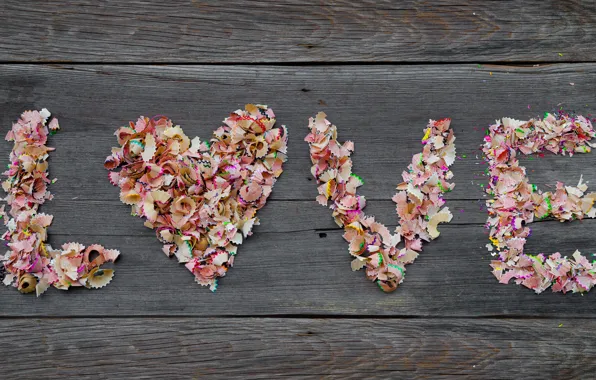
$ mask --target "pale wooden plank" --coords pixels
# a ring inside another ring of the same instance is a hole
[[[161,378],[192,379],[200,378],[225,379],[233,378],[250,379],[291,378],[318,379],[388,379],[510,379],[514,378],[545,379],[592,379],[596,367],[593,358],[596,353],[594,345],[596,322],[592,320],[563,318],[555,320],[531,319],[518,320],[498,319],[366,319],[174,318],[132,319],[52,319],[4,320],[0,329],[0,352],[3,362],[2,377],[7,379],[38,378],[148,379]]]
[[[162,2],[137,0],[133,1],[30,1],[5,0],[0,5],[3,23],[0,33],[0,61],[81,62],[190,62],[199,63],[282,62],[441,62],[516,61],[546,62],[559,61],[593,61],[596,47],[594,2],[588,1],[477,1],[453,2],[445,0],[422,1],[414,0],[395,2],[389,0],[261,1],[190,1]]]

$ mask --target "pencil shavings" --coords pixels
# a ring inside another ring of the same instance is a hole
[[[536,219],[552,218],[562,221],[596,217],[596,210],[593,206],[596,193],[586,193],[587,187],[581,177],[577,186],[566,186],[558,181],[555,192],[543,192],[528,181],[525,167],[520,165],[517,156],[518,152],[525,155],[546,151],[561,155],[590,152],[592,146],[589,142],[595,135],[591,122],[583,116],[572,116],[562,112],[557,116],[546,113],[544,119],[532,119],[524,122],[505,117],[489,127],[482,150],[489,165],[489,183],[486,191],[492,198],[487,201],[488,214],[487,226],[492,244],[487,246],[492,255],[497,257],[491,263],[495,277],[505,285],[512,279],[517,283],[540,293],[550,287],[553,292],[587,292],[596,284],[595,262],[590,262],[577,251],[569,259],[558,252],[548,255],[542,253],[534,255],[525,252],[524,247],[532,231],[527,225]]]
[[[120,253],[116,250],[108,250],[98,244],[86,247],[78,243],[67,243],[57,250],[52,249],[46,242],[48,238],[47,231],[54,216],[37,212],[40,206],[53,198],[47,187],[52,181],[48,176],[48,153],[55,149],[46,146],[48,136],[59,129],[58,119],[52,118],[48,124],[51,114],[46,108],[40,111],[25,111],[7,134],[6,140],[14,142],[7,171],[2,174],[8,177],[1,185],[8,195],[5,199],[10,209],[7,216],[3,206],[0,212],[7,230],[1,238],[6,241],[9,248],[5,255],[0,256],[0,280],[7,286],[12,285],[23,293],[36,292],[38,297],[51,286],[65,290],[74,286],[84,286],[88,288],[97,288],[107,285],[113,276],[113,270],[103,269],[102,265],[116,260]],[[112,274],[99,279],[97,272]],[[97,257],[90,261],[90,253]]]
[[[416,154],[408,168],[402,175],[404,182],[397,186],[398,191],[393,198],[400,224],[392,234],[386,226],[375,221],[374,217],[365,215],[363,211],[366,204],[365,198],[357,193],[357,188],[364,184],[363,180],[352,172],[352,162],[350,157],[355,148],[352,142],[339,143],[337,139],[337,127],[328,121],[325,114],[321,112],[309,120],[310,132],[304,140],[309,143],[312,165],[311,172],[319,184],[317,202],[323,205],[329,205],[336,223],[344,229],[344,238],[349,244],[349,252],[354,258],[351,264],[352,270],[366,269],[366,278],[376,282],[380,289],[386,292],[394,291],[399,284],[403,282],[407,264],[414,262],[422,248],[422,241],[430,241],[439,235],[437,228],[438,223],[449,222],[453,216],[445,205],[443,194],[453,189],[455,185],[446,181],[454,177],[449,167],[455,160],[455,137],[450,127],[450,118],[437,121],[430,120],[422,140],[423,148],[422,153]],[[405,245],[401,249],[396,246],[403,240]]]
[[[146,219],[145,226],[156,230],[157,238],[164,244],[163,251],[167,256],[175,256],[195,277],[197,283],[210,286],[211,291],[217,290],[217,279],[224,276],[233,264],[238,245],[251,234],[253,226],[258,224],[257,211],[264,206],[287,158],[287,130],[285,126],[274,127],[276,121],[273,110],[263,105],[247,104],[244,109],[233,112],[213,134],[210,142],[203,142],[197,137],[189,139],[181,128],[165,117],[147,118],[143,117],[116,131],[119,147],[113,148],[105,163],[111,184],[120,187],[120,201],[132,206],[132,214]],[[121,171],[112,171],[120,166]]]

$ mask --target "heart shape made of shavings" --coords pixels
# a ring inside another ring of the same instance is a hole
[[[317,202],[325,206],[330,202],[336,224],[344,228],[344,238],[349,244],[349,252],[354,258],[351,265],[353,271],[366,267],[366,277],[373,281],[385,292],[392,292],[403,282],[405,274],[405,265],[414,262],[422,248],[422,240],[429,241],[439,236],[436,224],[451,221],[452,215],[447,207],[441,208],[445,203],[442,195],[454,188],[454,184],[446,182],[454,176],[449,169],[455,159],[455,137],[450,127],[451,119],[430,120],[422,140],[424,147],[422,153],[414,155],[412,162],[402,174],[404,182],[397,186],[398,191],[392,199],[396,204],[399,225],[392,235],[385,225],[375,221],[374,217],[365,215],[363,210],[366,205],[364,196],[356,195],[357,188],[364,184],[363,180],[352,172],[352,162],[350,157],[354,149],[354,144],[348,140],[343,145],[337,141],[337,127],[328,121],[322,111],[308,121],[310,132],[304,140],[309,143],[312,165],[311,172],[319,184]],[[396,248],[403,237],[404,249]]]
[[[500,283],[507,284],[512,278],[517,283],[540,293],[550,287],[553,292],[587,292],[596,284],[596,261],[590,262],[576,249],[571,258],[563,257],[560,253],[531,255],[524,252],[524,246],[532,231],[527,225],[533,222],[534,218],[543,219],[549,217],[561,221],[596,217],[596,210],[593,206],[596,197],[596,193],[586,193],[587,187],[581,177],[577,186],[566,186],[558,181],[555,192],[543,192],[529,182],[525,167],[521,166],[516,156],[518,152],[528,155],[545,151],[561,155],[590,152],[594,145],[589,142],[596,134],[589,119],[582,116],[573,116],[560,111],[558,115],[546,113],[543,119],[536,118],[526,121],[504,118],[490,126],[483,145],[483,152],[489,166],[488,171],[489,180],[486,192],[493,198],[487,200],[488,218],[486,226],[489,231],[491,244],[487,244],[487,248],[496,259],[491,262],[493,273]]]
[[[216,291],[218,278],[224,276],[233,263],[239,243],[252,234],[252,227],[258,224],[257,211],[264,206],[287,158],[287,130],[285,126],[273,128],[276,121],[273,110],[264,105],[247,104],[244,110],[237,110],[224,120],[224,125],[214,131],[210,143],[188,138],[181,128],[165,117],[146,118],[142,117],[115,132],[120,146],[112,149],[112,154],[106,158],[105,167],[110,170],[121,167],[120,172],[110,171],[109,178],[111,183],[120,188],[120,199],[124,203],[132,206],[132,214],[146,218],[145,226],[156,230],[157,237],[164,244],[163,251],[169,256],[175,255],[195,277],[196,282]]]
[[[46,201],[53,198],[47,187],[53,181],[48,178],[48,153],[55,149],[46,146],[48,136],[60,129],[57,118],[50,119],[51,114],[46,108],[39,111],[25,111],[6,136],[6,140],[14,142],[7,171],[3,173],[9,178],[2,183],[2,187],[8,194],[5,200],[10,208],[7,216],[3,205],[0,211],[7,229],[1,239],[8,241],[9,251],[0,257],[0,280],[7,286],[12,285],[22,293],[31,293],[35,291],[38,297],[51,286],[64,290],[74,286],[84,286],[88,288],[102,287],[108,284],[113,275],[113,271],[100,267],[107,262],[114,262],[120,254],[118,250],[109,250],[99,245],[86,247],[78,243],[65,243],[60,250],[54,250],[46,242],[48,238],[47,229],[52,224],[53,216],[38,212],[39,207]],[[100,286],[95,286],[98,282],[93,276],[94,271],[101,271],[112,274],[103,278]],[[97,257],[89,262],[89,255],[92,251]]]

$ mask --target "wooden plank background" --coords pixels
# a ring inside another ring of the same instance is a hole
[[[448,1],[345,1],[234,1],[224,2],[82,1],[1,2],[0,11],[4,18],[0,33],[0,134],[4,134],[23,110],[46,107],[59,118],[62,130],[51,138],[50,173],[59,180],[50,187],[56,198],[42,208],[56,217],[49,231],[51,245],[75,240],[87,245],[95,242],[122,250],[114,281],[103,290],[49,291],[38,300],[9,288],[0,288],[0,378],[46,377],[113,378],[465,378],[475,379],[542,378],[595,378],[594,295],[541,294],[513,285],[499,285],[489,271],[483,190],[485,165],[479,150],[486,125],[503,116],[527,118],[560,108],[595,115],[594,89],[596,85],[594,1],[479,1],[456,4]],[[290,131],[289,159],[253,234],[239,249],[238,259],[215,294],[195,284],[187,269],[164,256],[155,235],[118,200],[118,189],[110,185],[102,162],[116,143],[113,130],[140,115],[167,114],[191,136],[208,137],[228,113],[250,102],[268,104]],[[419,151],[421,134],[429,118],[452,117],[459,157],[454,166],[456,189],[446,197],[455,220],[440,227],[441,237],[428,244],[396,292],[384,295],[359,272],[351,272],[346,245],[328,210],[316,204],[305,135],[308,118],[322,109],[340,129],[340,139],[356,142],[355,171],[367,180],[362,192],[369,201],[366,211],[392,227],[397,223],[391,198],[412,155]],[[549,220],[534,223],[530,251],[596,252],[593,236],[596,220],[562,224]],[[596,183],[593,154],[565,157],[523,158],[532,182],[545,189],[559,181],[575,183],[582,174],[590,185]],[[0,166],[7,165],[10,143],[0,144]]]
[[[153,378],[201,378],[220,377],[223,372],[229,377],[262,379],[291,378],[385,379],[390,378],[474,379],[553,378],[590,378],[589,374],[596,370],[591,348],[593,344],[595,325],[593,320],[564,319],[559,321],[534,319],[523,320],[413,319],[408,320],[384,319],[362,319],[228,318],[208,318],[106,319],[52,320],[7,320],[3,330],[7,330],[3,359],[15,364],[3,367],[3,377],[28,378],[137,378],[150,373]],[[30,349],[34,344],[37,360],[27,363],[22,357],[32,357]],[[545,334],[551,340],[560,341],[558,345],[544,344]],[[25,338],[18,332],[23,330],[30,331]]]
[[[0,5],[3,22],[0,37],[1,55],[5,61],[114,62],[192,62],[196,63],[281,62],[474,62],[478,61],[535,62],[578,62],[594,59],[596,24],[596,4],[591,0],[473,1],[425,0],[303,0],[219,1],[177,0],[164,2],[143,0],[119,1],[78,0],[69,3],[62,0],[34,1],[3,0]]]

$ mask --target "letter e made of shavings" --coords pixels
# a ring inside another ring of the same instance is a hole
[[[561,111],[556,115],[546,113],[543,119],[537,118],[526,121],[504,118],[491,125],[484,139],[483,150],[488,166],[488,185],[485,192],[492,197],[487,200],[489,237],[491,244],[486,245],[493,258],[491,265],[493,273],[500,283],[506,284],[512,279],[517,283],[540,293],[550,287],[553,292],[587,292],[596,284],[596,265],[576,250],[569,259],[558,252],[550,254],[530,254],[523,249],[532,231],[529,225],[536,219],[552,218],[561,221],[568,221],[596,217],[596,210],[593,206],[596,199],[596,193],[586,193],[587,187],[581,177],[577,186],[566,186],[558,181],[555,191],[544,192],[529,182],[525,167],[519,164],[518,154],[529,155],[544,152],[561,155],[590,152],[592,146],[590,140],[596,135],[590,120],[582,116],[574,116]]]

